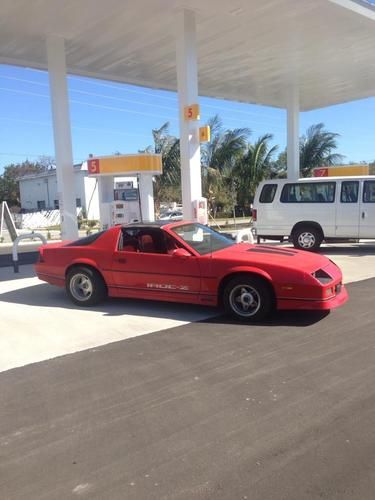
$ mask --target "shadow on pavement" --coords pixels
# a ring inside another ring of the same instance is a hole
[[[19,252],[18,255],[18,262],[21,267],[21,265],[25,265],[34,264],[37,260],[38,256],[38,252],[36,251],[32,251],[28,252]],[[12,252],[8,253],[10,254],[4,254],[0,255],[0,268],[5,267],[13,266],[13,263]]]
[[[302,327],[306,327],[317,323],[329,315],[329,311],[309,311],[291,310],[289,311],[277,311],[268,319],[254,323],[250,323],[238,321],[230,317],[222,315],[200,321],[201,323],[237,325],[262,326],[283,326]]]
[[[196,305],[172,303],[146,300],[110,298],[101,304],[88,308],[80,308],[71,303],[64,290],[47,284],[39,284],[21,289],[0,294],[0,302],[21,304],[38,307],[54,307],[69,310],[102,313],[106,316],[113,316],[130,315],[163,318],[168,319],[177,319],[183,321],[191,321],[193,316],[199,315],[209,318],[200,321],[220,324],[247,325],[252,323],[237,321],[229,317],[220,314],[218,309]],[[308,326],[318,322],[328,315],[329,311],[279,311],[274,313],[272,317],[266,321],[255,323],[259,326]]]
[[[347,247],[341,246],[333,246],[335,245],[320,248],[319,253],[326,255],[345,255],[353,257],[361,257],[371,255],[375,255],[375,245],[358,244],[355,246],[351,246]]]
[[[373,239],[368,241],[361,241],[357,243],[350,242],[342,243],[332,243],[324,244],[319,248],[318,253],[325,255],[344,255],[358,257],[362,256],[375,255],[375,242]],[[263,244],[275,246],[280,246],[293,249],[295,247],[289,242],[283,242],[283,243],[272,241],[261,242],[262,246]]]
[[[29,265],[19,266],[19,272],[17,273],[14,272],[13,267],[6,267],[0,268],[0,282],[5,281],[10,281],[28,278],[36,277],[35,271],[33,266]]]
[[[191,321],[193,316],[208,317],[216,313],[216,309],[210,308],[204,306],[153,301],[132,299],[126,299],[110,298],[101,304],[94,307],[85,308],[81,308],[72,304],[66,294],[64,289],[43,283],[0,294],[0,303],[11,303],[39,307],[53,307],[68,310],[72,310],[101,313],[106,316],[132,315],[170,319],[175,319],[183,321]]]

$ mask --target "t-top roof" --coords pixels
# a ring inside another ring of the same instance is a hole
[[[185,6],[196,12],[200,95],[281,107],[286,107],[288,89],[295,84],[299,85],[301,110],[307,110],[375,95],[375,8],[364,0],[207,0],[136,0],[108,0],[101,2],[89,0],[2,0],[0,8],[0,63],[13,64],[43,69],[47,68],[45,40],[48,33],[63,35],[65,40],[68,73],[176,91],[176,59],[175,48],[176,12]]]

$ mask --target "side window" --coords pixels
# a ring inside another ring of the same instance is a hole
[[[119,244],[119,250],[129,252],[137,252],[139,251],[139,247],[137,235],[135,230],[129,229],[123,229],[120,237]]]
[[[363,196],[363,202],[368,203],[375,203],[375,181],[365,181],[364,183]]]
[[[335,196],[335,190],[336,182],[312,182],[310,183],[296,183],[284,185],[281,195],[280,201],[284,203],[330,203],[334,202]]]
[[[160,229],[150,228],[152,229],[141,229],[138,234],[138,239],[139,251],[142,253],[168,254],[166,239],[163,231]]]
[[[118,247],[119,251],[129,252],[146,253],[167,254],[172,253],[174,249],[179,248],[180,244],[176,240],[160,229],[156,228],[138,227],[131,228],[123,228],[120,237]]]
[[[357,181],[343,181],[341,187],[341,192],[340,201],[343,203],[357,203],[358,201],[359,182]]]
[[[296,193],[296,189],[298,189],[298,185],[296,184],[285,184],[283,188],[280,199],[281,202],[286,203],[291,203],[299,201],[297,198]]]
[[[277,184],[267,184],[263,186],[259,199],[260,203],[272,203],[274,199],[277,188]]]

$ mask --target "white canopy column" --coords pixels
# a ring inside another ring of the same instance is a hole
[[[193,209],[192,202],[201,197],[202,193],[201,182],[201,167],[199,133],[199,122],[186,120],[184,114],[184,108],[194,104],[198,104],[198,85],[197,62],[196,31],[195,13],[186,9],[177,14],[176,30],[177,44],[176,50],[177,64],[177,83],[179,103],[180,134],[181,173],[182,193],[183,215],[184,219],[193,220]]]
[[[59,205],[61,217],[61,235],[62,239],[76,239],[78,235],[75,195],[75,187],[73,165],[73,161],[69,107],[66,74],[66,67],[64,43],[64,39],[55,35],[51,35],[47,37],[47,52],[53,127],[55,149],[57,181],[59,197]]]
[[[139,190],[141,207],[142,213],[141,212],[143,222],[153,222],[155,219],[154,201],[153,192],[153,179],[152,175],[142,173],[139,177]]]
[[[298,179],[300,176],[300,167],[299,144],[299,89],[295,86],[291,86],[288,97],[287,114],[287,179]]]

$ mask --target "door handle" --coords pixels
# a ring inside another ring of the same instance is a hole
[[[364,219],[366,215],[364,211],[362,213],[362,219]]]
[[[122,263],[126,263],[126,259],[122,257],[120,257],[116,259],[118,261],[116,262]]]

